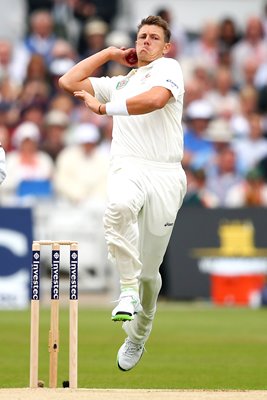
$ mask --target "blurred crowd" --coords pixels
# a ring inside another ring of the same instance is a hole
[[[118,10],[117,1],[59,0],[27,1],[27,31],[23,38],[13,41],[0,36],[0,140],[6,151],[8,175],[0,190],[0,204],[5,206],[32,204],[40,199],[61,199],[75,206],[94,201],[105,202],[105,192],[112,127],[112,117],[94,115],[81,103],[59,89],[58,78],[80,60],[108,46],[134,47],[135,32],[120,32],[114,23]],[[162,8],[154,12],[169,21],[172,32],[172,47],[169,56],[178,59],[184,72],[185,85],[184,112],[184,155],[183,164],[188,178],[188,191],[183,205],[207,207],[267,206],[267,6],[260,17],[252,15],[244,24],[244,28],[239,27],[232,18],[223,15],[220,21],[207,20],[198,34],[187,32],[174,20],[170,9]],[[128,72],[127,68],[113,63],[109,63],[95,72],[95,76],[123,74]]]

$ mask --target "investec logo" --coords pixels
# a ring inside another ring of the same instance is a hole
[[[55,300],[59,299],[59,264],[60,260],[59,251],[58,253],[57,251],[53,253],[53,259],[51,277],[52,295],[52,299],[56,299]]]
[[[70,270],[70,299],[73,300],[77,300],[78,296],[78,281],[77,283],[78,277],[78,256],[76,251],[73,251],[71,255]]]
[[[32,277],[32,299],[35,300],[39,300],[39,268],[40,258],[40,254],[39,252],[35,252],[33,256]]]

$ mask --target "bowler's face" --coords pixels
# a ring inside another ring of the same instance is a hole
[[[138,65],[141,66],[146,65],[155,60],[163,56],[168,53],[170,47],[170,43],[165,43],[164,36],[164,32],[162,28],[156,25],[144,25],[139,31],[137,35],[136,50],[138,58]]]

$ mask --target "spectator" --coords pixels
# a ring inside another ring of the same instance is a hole
[[[204,97],[207,91],[208,92],[211,88],[212,82],[211,77],[214,72],[214,68],[209,68],[205,63],[205,62],[200,61],[196,61],[193,68],[192,73],[193,80],[194,78],[198,81],[202,88],[203,96]]]
[[[32,102],[32,103],[24,107],[21,111],[20,118],[20,122],[32,122],[38,126],[41,136],[42,136],[44,122],[44,118],[45,108],[42,104],[38,104],[38,102]]]
[[[251,87],[246,87],[241,90],[239,94],[240,106],[240,110],[236,113],[234,113],[230,119],[230,125],[236,139],[243,139],[249,136],[249,117],[253,114],[258,111],[258,101],[259,97],[256,89],[250,86]]]
[[[205,138],[213,143],[213,147],[215,152],[215,156],[223,147],[227,146],[232,143],[233,138],[233,134],[231,130],[230,125],[227,119],[218,117],[210,121],[207,128]],[[212,164],[216,164],[215,160]]]
[[[60,0],[53,0],[53,7],[51,11],[52,13],[55,26],[55,31],[57,36],[65,39],[74,46],[77,47],[82,27],[82,23],[78,19],[75,14],[75,5],[79,2]]]
[[[230,17],[226,17],[220,21],[219,28],[219,34],[220,48],[226,50],[228,50],[232,48],[232,46],[236,44],[240,39],[240,35],[238,32],[237,26],[234,20]]]
[[[54,162],[56,161],[58,155],[63,149],[66,145],[67,137],[66,139],[67,134],[67,130],[69,126],[70,120],[68,115],[63,112],[59,110],[52,110],[47,113],[45,118],[44,129],[44,139],[41,145],[41,149],[45,152],[50,155]]]
[[[94,113],[89,109],[83,106],[85,105],[81,102],[77,104],[76,103],[73,109],[73,115],[74,123],[78,124],[81,123],[89,123],[101,128],[104,123],[105,123],[106,117],[104,119],[100,116]],[[72,132],[72,136],[75,135],[75,132]]]
[[[205,97],[213,107],[214,110],[218,117],[221,117],[229,119],[234,112],[236,114],[239,110],[240,105],[239,102],[239,98],[237,92],[233,88],[233,83],[232,79],[231,72],[228,68],[224,67],[220,67],[216,72],[213,81],[214,85],[212,89],[206,93]]]
[[[15,149],[7,154],[6,161],[8,175],[6,180],[2,186],[3,191],[2,192],[6,201],[20,204],[22,201],[35,200],[41,196],[47,197],[52,195],[52,190],[51,181],[53,173],[53,161],[47,154],[39,150],[38,147],[40,139],[40,132],[38,126],[31,122],[22,122],[16,129],[12,138]]]
[[[267,207],[267,185],[264,179],[262,171],[258,168],[254,168],[247,173],[246,180],[232,187],[227,194],[226,199],[226,206],[234,208],[235,207],[261,207],[259,206]]]
[[[0,101],[0,126],[4,126],[9,129],[13,127],[16,123],[18,116],[18,111],[15,107],[12,102],[10,103],[11,102]],[[5,150],[9,150],[7,149],[5,148]]]
[[[11,105],[11,103],[15,102],[19,94],[19,90],[18,86],[14,85],[14,83],[10,78],[6,77],[1,80],[0,81],[0,100],[5,103]]]
[[[100,139],[100,134],[98,129],[93,124],[80,124],[75,130],[76,144],[65,148],[61,152],[58,156],[56,164],[54,185],[55,183],[55,189],[59,196],[69,202],[76,204],[82,204],[94,200],[104,202],[106,197],[106,183],[108,163],[108,158],[100,151],[98,146]]]
[[[17,70],[16,72],[19,77],[21,82],[25,81],[26,75],[27,67],[30,60],[32,54],[37,54],[41,55],[44,59],[47,66],[50,64],[52,51],[55,43],[56,38],[53,31],[54,27],[53,19],[51,15],[48,11],[44,10],[35,10],[30,16],[30,32],[24,39],[16,48],[14,53],[15,63]]]
[[[213,144],[213,153],[208,162],[205,166],[205,171],[207,176],[211,176],[217,173],[218,167],[218,155],[225,149],[223,148],[232,147],[233,135],[230,125],[227,119],[218,117],[220,118],[213,118],[208,125],[205,138]],[[239,165],[237,164],[238,171],[240,171]]]
[[[251,87],[255,89],[256,85],[256,78],[257,72],[259,68],[261,65],[257,60],[253,58],[248,58],[250,59],[245,60],[243,65],[243,69],[242,73],[243,77],[243,81],[241,84],[241,89],[244,87]]]
[[[241,183],[243,180],[243,176],[239,172],[237,166],[237,162],[236,155],[234,151],[229,144],[222,147],[217,153],[217,157],[215,161],[216,168],[208,171],[209,173],[207,176],[206,185],[207,189],[215,195],[218,199],[218,206],[223,207],[229,206],[226,200],[229,190],[237,184]]]
[[[206,172],[202,169],[186,169],[187,183],[187,192],[184,201],[183,206],[195,206],[209,208],[214,208],[218,206],[219,202],[217,196],[208,189],[206,185]]]
[[[185,83],[184,106],[185,110],[189,105],[192,101],[199,100],[203,98],[205,94],[205,91],[203,85],[199,80],[196,77],[188,79]]]
[[[18,99],[18,106],[23,110],[34,105],[45,108],[47,107],[50,100],[50,86],[46,82],[42,80],[38,80],[34,79],[26,82],[23,86]]]
[[[224,48],[221,46],[220,46],[218,54],[218,67],[225,67],[231,69],[232,67],[232,59],[231,50],[226,48]]]
[[[56,39],[56,40],[51,53],[52,60],[69,60],[76,61],[78,57],[77,54],[76,50],[67,40],[60,38],[61,39]]]
[[[194,40],[188,47],[188,55],[195,61],[201,60],[205,64],[207,68],[214,68],[218,65],[219,43],[219,27],[218,22],[210,21],[205,23],[200,33],[200,37]]]
[[[28,63],[26,72],[25,81],[40,80],[42,80],[46,82],[48,81],[48,69],[45,63],[43,56],[35,53],[36,54],[32,54],[30,58]]]
[[[256,167],[259,162],[265,157],[267,156],[267,140],[264,136],[264,132],[263,119],[261,115],[255,113],[249,116],[248,120],[249,128],[249,136],[241,140],[236,140],[234,143],[234,148],[236,153],[241,167],[244,174],[245,174],[250,170]]]
[[[21,83],[17,76],[16,76],[13,59],[13,45],[9,40],[5,39],[0,39],[0,76],[1,80],[6,79],[10,81],[13,86],[19,87]]]
[[[16,100],[19,93],[20,87],[21,82],[17,78],[16,74],[14,70],[13,53],[13,47],[12,43],[8,40],[4,39],[0,39],[0,100],[10,103]]]
[[[213,144],[205,138],[206,130],[208,126],[209,122],[213,116],[213,112],[212,108],[208,102],[202,99],[200,100],[196,100],[189,104],[185,113],[186,117],[186,126],[184,132],[184,150],[183,165],[186,167],[203,168],[208,162],[213,153]]]
[[[241,84],[244,78],[243,77],[244,63],[249,59],[253,59],[259,64],[267,61],[267,44],[264,38],[264,34],[262,22],[259,17],[250,17],[247,22],[246,26],[245,35],[239,42],[232,47],[232,58],[233,66],[234,80],[237,84]]]
[[[84,26],[82,39],[83,40],[79,49],[79,53],[80,53],[83,59],[91,55],[96,53],[104,48],[105,48],[105,42],[106,36],[108,32],[108,24],[104,21],[100,19],[91,19],[93,20],[88,20]]]
[[[77,53],[73,46],[70,43],[63,39],[57,39],[52,50],[51,55],[51,61],[49,65],[49,69],[51,85],[54,94],[59,90],[58,81],[59,77],[65,73],[69,69],[73,66],[78,57]]]
[[[34,54],[30,56],[24,81],[20,93],[18,97],[18,102],[21,109],[24,109],[28,107],[37,106],[44,108],[46,108],[50,99],[51,91],[52,87],[50,78],[48,68],[45,63],[44,58],[39,54]]]
[[[30,54],[41,54],[44,58],[47,64],[49,64],[51,60],[51,55],[55,42],[56,38],[53,31],[54,27],[54,22],[52,17],[50,13],[44,10],[37,10],[30,15],[30,31],[29,35],[25,37],[24,43],[26,50]]]
[[[52,110],[57,110],[61,111],[65,113],[66,113],[70,118],[73,112],[74,104],[73,98],[62,92],[57,92],[52,98],[49,103],[49,109]]]

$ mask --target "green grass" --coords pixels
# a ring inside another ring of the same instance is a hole
[[[80,309],[79,316],[79,387],[94,388],[115,388],[222,389],[267,389],[266,373],[267,369],[267,309],[254,310],[243,308],[215,308],[203,305],[185,305],[177,303],[159,303],[158,310],[152,334],[147,346],[147,350],[140,364],[133,370],[127,373],[119,372],[115,362],[117,350],[124,339],[124,334],[120,323],[113,323],[110,319],[110,309]],[[1,323],[0,335],[1,351],[1,361],[0,365],[1,387],[27,387],[29,376],[29,311],[0,311]],[[60,323],[59,382],[68,379],[68,309],[63,309],[60,313]],[[39,378],[48,383],[48,338],[49,310],[41,309],[40,361]]]

